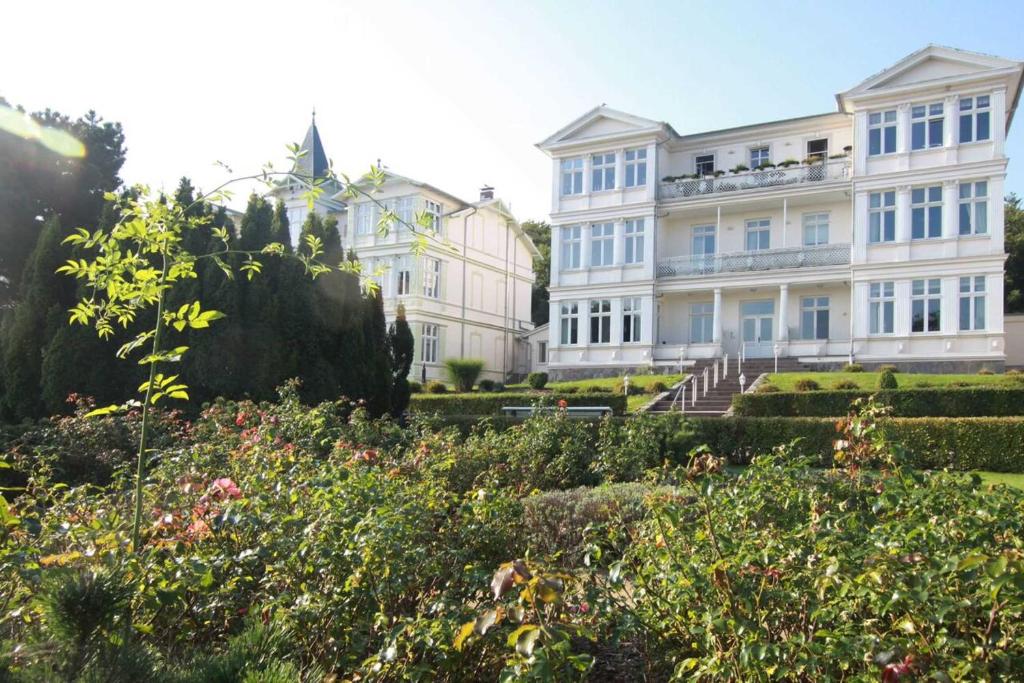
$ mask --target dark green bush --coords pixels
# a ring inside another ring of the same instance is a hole
[[[408,384],[410,393],[414,394],[417,393],[421,393],[423,390],[423,386],[420,382],[416,381],[409,381]]]
[[[528,385],[535,390],[539,390],[544,388],[548,381],[548,374],[545,372],[532,372],[527,375],[526,381]]]
[[[444,383],[437,381],[428,381],[424,388],[425,392],[429,394],[446,394],[448,391],[448,387]]]
[[[568,406],[609,406],[616,415],[626,412],[626,398],[620,395],[604,394],[580,394],[558,391],[542,395],[527,393],[507,392],[456,394],[450,394],[442,396],[416,395],[410,400],[410,411],[422,413],[437,413],[443,415],[493,415],[501,413],[501,408],[508,406],[530,406],[538,404],[557,407],[559,400],[564,400]]]
[[[890,370],[885,370],[879,375],[878,382],[878,388],[882,390],[893,390],[898,388],[898,382],[894,373]]]
[[[819,391],[821,388],[818,382],[812,379],[805,378],[797,381],[794,385],[795,390],[803,392],[810,391]]]
[[[449,358],[445,360],[445,365],[449,378],[456,389],[456,391],[465,392],[471,391],[484,367],[484,361],[476,359]]]
[[[860,386],[857,382],[850,380],[840,380],[833,385],[832,389],[839,391],[860,391]]]
[[[737,416],[766,417],[777,416],[784,417],[808,416],[823,417],[839,417],[847,414],[853,401],[874,394],[880,403],[892,407],[891,415],[899,417],[967,417],[1024,415],[1024,387],[983,386],[974,384],[963,387],[942,387],[910,388],[873,392],[862,390],[834,390],[811,392],[779,392],[766,395],[759,391],[733,396],[733,411]]]
[[[582,393],[595,394],[611,394],[614,392],[611,388],[598,385],[592,385],[584,388]]]
[[[780,391],[779,387],[770,383],[766,382],[759,385],[758,386],[755,391],[757,393],[775,393]]]
[[[888,372],[895,374],[899,373],[899,369],[896,365],[892,364],[883,364],[878,367],[877,370],[879,373],[883,373]]]
[[[559,393],[566,394],[574,394],[579,392],[579,386],[566,386],[558,389],[554,389]]]
[[[612,392],[617,395],[626,395],[626,386],[623,379],[619,379],[613,384]],[[639,395],[645,393],[644,388],[636,383],[634,380],[629,383],[628,395]]]
[[[501,382],[495,382],[493,386],[493,391],[497,392],[501,392],[505,391],[505,384]]]
[[[845,372],[855,373],[864,372],[864,369],[862,365],[858,363],[848,363],[843,367],[842,371]]]
[[[655,395],[668,391],[669,387],[665,382],[659,380],[655,381],[648,385],[647,389],[648,393]]]
[[[478,385],[478,389],[483,392],[490,392],[495,390],[495,384],[494,380],[484,379],[479,381]]]

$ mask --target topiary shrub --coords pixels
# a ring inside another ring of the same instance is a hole
[[[476,359],[464,359],[450,358],[445,361],[445,365],[449,378],[454,385],[457,391],[463,392],[467,392],[471,391],[484,367],[484,361]]]
[[[668,391],[668,387],[665,382],[661,381],[655,381],[648,385],[647,389],[649,394],[656,395]]]
[[[833,385],[833,389],[838,390],[859,390],[860,388],[857,382],[850,380],[840,380]]]
[[[816,391],[822,389],[819,383],[812,379],[806,378],[797,381],[794,385],[795,391]]]
[[[419,382],[415,381],[410,381],[408,384],[410,393],[414,394],[417,393],[422,393],[423,389],[423,385]]]
[[[899,373],[899,369],[896,365],[890,364],[884,364],[878,367],[878,372],[882,373],[889,372],[894,374]]]
[[[898,388],[898,382],[893,371],[886,370],[881,373],[878,380],[878,388],[884,390],[889,390]]]
[[[755,391],[755,393],[775,393],[780,392],[780,388],[778,386],[768,383],[760,384]]]
[[[495,381],[488,379],[484,379],[479,381],[478,385],[478,389],[483,392],[490,392],[494,391],[495,385]]]
[[[539,390],[544,388],[548,381],[548,374],[544,372],[530,372],[526,379],[527,383],[532,389]]]
[[[845,372],[855,373],[864,372],[864,369],[862,365],[858,363],[849,363],[844,366],[842,371]]]
[[[437,381],[428,381],[424,388],[425,392],[431,394],[443,394],[448,392],[448,387],[444,383]]]

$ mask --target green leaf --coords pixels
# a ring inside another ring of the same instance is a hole
[[[120,410],[121,406],[112,404],[105,407],[95,409],[89,412],[85,416],[86,418],[91,417],[107,415],[115,412]]]
[[[534,626],[534,629],[527,632],[519,637],[515,645],[517,653],[524,657],[531,657],[537,641],[541,633],[539,629]]]
[[[467,638],[473,635],[476,621],[469,621],[462,625],[457,634],[454,640],[453,645],[456,651],[461,651]]]

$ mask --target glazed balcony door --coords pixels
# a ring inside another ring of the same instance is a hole
[[[771,299],[762,301],[750,301],[741,303],[741,334],[747,358],[765,358],[773,356],[774,326],[774,303]]]

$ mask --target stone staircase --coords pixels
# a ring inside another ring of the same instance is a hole
[[[739,374],[735,358],[729,358],[728,377],[722,377],[721,359],[698,361],[690,371],[692,377],[686,384],[686,401],[685,414],[697,417],[720,417],[729,409],[734,395],[740,393]],[[773,358],[761,359],[747,359],[742,365],[742,373],[746,379],[745,387],[749,388],[760,374],[775,372],[775,362]],[[801,363],[794,358],[779,358],[778,363],[778,372],[798,372],[812,370],[811,366]],[[671,410],[677,392],[673,389],[667,396],[653,404],[646,412],[653,413],[663,413]],[[706,396],[703,391],[703,372],[707,367],[709,382]],[[719,380],[716,387],[713,381],[714,374],[713,366],[715,362],[719,363]],[[699,396],[694,404],[692,391],[696,385]],[[678,409],[678,402],[674,408]]]

